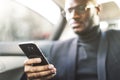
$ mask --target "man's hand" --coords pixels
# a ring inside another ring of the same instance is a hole
[[[40,58],[31,58],[33,59],[29,59],[24,62],[24,71],[27,75],[28,79],[31,79],[29,80],[33,79],[42,80],[46,80],[50,79],[55,76],[56,72],[56,68],[51,64],[47,65],[44,65],[40,66],[42,65],[38,66],[31,66],[36,63],[41,63],[42,62]]]

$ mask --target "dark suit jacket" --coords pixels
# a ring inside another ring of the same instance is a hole
[[[76,63],[77,43],[77,39],[70,39],[70,40],[59,42],[57,42],[53,43],[52,48],[51,46],[50,53],[46,55],[51,57],[48,57],[48,58],[50,62],[50,63],[54,64],[57,69],[57,74],[54,79],[55,80],[75,80],[75,73]],[[108,46],[107,51],[106,66],[106,70],[107,80],[120,80],[120,31],[112,30],[110,30],[106,32],[107,36]]]
[[[51,80],[75,80],[75,75],[76,65],[76,61],[77,45],[77,40],[79,39],[74,39],[76,38],[64,41],[55,42],[51,45],[53,46],[48,47],[50,45],[47,45],[48,49],[47,47],[47,50],[46,47],[41,47],[43,51],[48,58],[48,59],[52,65],[53,63],[54,65],[57,69],[57,73],[55,77]],[[107,53],[106,64],[106,68],[107,80],[120,80],[120,31],[110,30],[108,31],[107,32],[107,38],[108,44]]]

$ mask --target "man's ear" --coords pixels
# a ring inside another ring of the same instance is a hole
[[[101,11],[101,5],[97,5],[96,7],[97,13],[98,15]]]

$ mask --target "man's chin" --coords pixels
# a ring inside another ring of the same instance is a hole
[[[87,32],[85,30],[81,29],[78,30],[74,29],[74,33],[78,35],[83,35]]]
[[[75,29],[73,31],[75,32],[73,33],[80,34],[84,31],[83,30],[79,30]]]

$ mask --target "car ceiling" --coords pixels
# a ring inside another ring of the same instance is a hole
[[[101,8],[100,19],[101,21],[108,20],[108,21],[112,19],[112,20],[115,19],[120,19],[120,8],[114,1],[116,0],[112,1],[111,0],[109,1],[107,0],[107,3],[106,0],[103,1],[105,2],[101,2],[102,10]],[[66,0],[52,0],[54,1],[60,6],[63,8],[64,8],[64,1]],[[113,14],[114,14],[114,15],[113,16]]]

